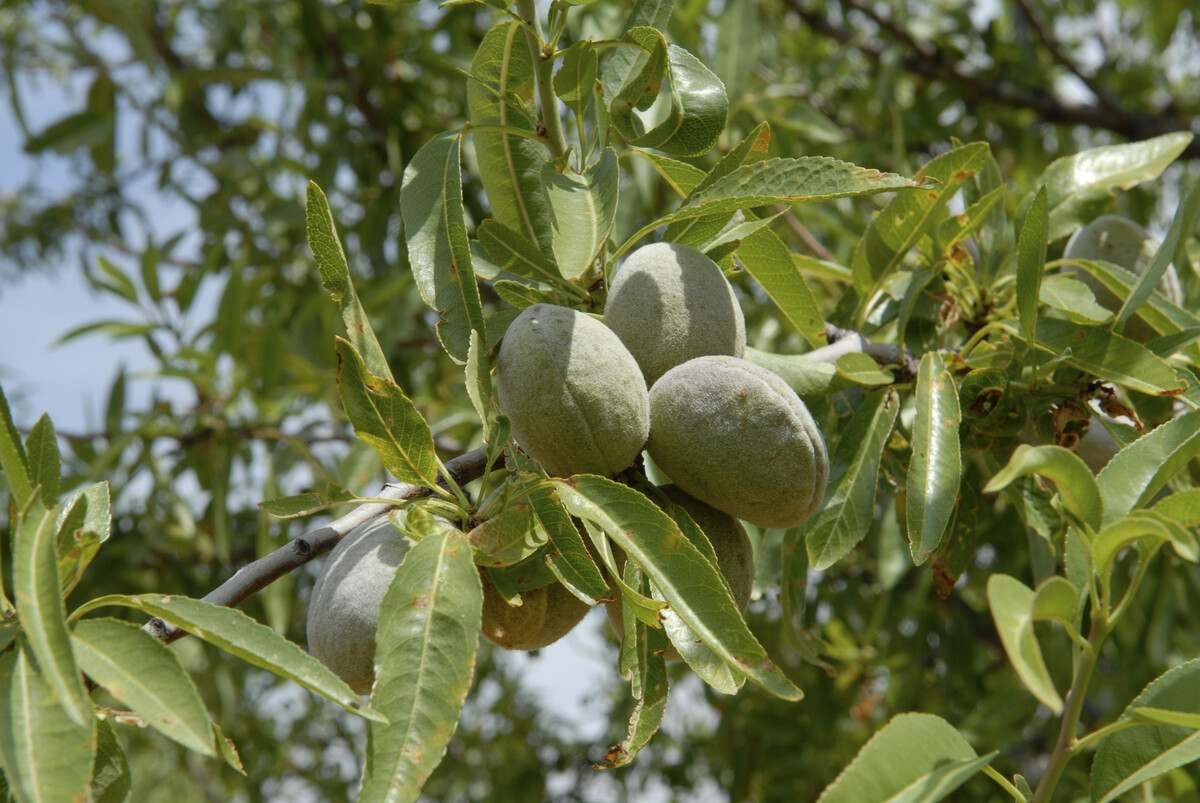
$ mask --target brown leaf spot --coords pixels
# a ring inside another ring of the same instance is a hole
[[[409,607],[420,609],[428,608],[430,604],[430,600],[429,596],[425,594],[421,594],[414,598]]]
[[[952,176],[952,180],[956,182],[961,182],[976,175],[976,171],[966,170],[957,170]]]
[[[957,578],[949,572],[940,560],[936,559],[932,562],[933,582],[934,590],[939,599],[945,601],[950,597],[956,584]]]

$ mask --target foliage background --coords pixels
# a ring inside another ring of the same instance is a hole
[[[119,493],[113,541],[76,595],[159,590],[201,596],[243,563],[300,531],[259,514],[257,501],[327,480],[366,491],[383,479],[376,458],[353,440],[334,396],[332,339],[337,315],[318,288],[303,230],[303,186],[310,177],[328,190],[360,291],[399,381],[433,422],[445,457],[477,442],[460,376],[440,352],[399,247],[398,176],[426,138],[464,120],[466,67],[494,12],[475,6],[329,4],[311,0],[180,2],[173,0],[4,1],[0,6],[5,101],[24,151],[0,153],[0,174],[32,165],[19,185],[6,178],[0,198],[0,277],[0,313],[6,313],[28,274],[55,271],[124,306],[119,316],[70,336],[121,340],[143,349],[154,370],[133,376],[114,370],[109,388],[92,388],[94,425],[65,435],[74,482],[110,477]],[[981,580],[972,575],[944,602],[933,594],[930,568],[910,569],[894,514],[883,510],[875,532],[835,570],[809,576],[807,640],[778,644],[778,533],[761,533],[757,543],[763,594],[751,607],[754,630],[808,690],[802,705],[781,705],[751,687],[735,698],[717,698],[696,683],[674,699],[668,728],[627,771],[598,775],[587,767],[622,730],[626,694],[615,672],[598,674],[593,711],[613,711],[588,734],[559,720],[553,697],[534,697],[521,684],[529,663],[489,651],[449,755],[425,790],[433,800],[811,799],[891,714],[920,709],[948,718],[979,747],[1006,744],[999,766],[1037,776],[1049,721],[1008,669],[984,601]],[[906,175],[957,140],[987,139],[1006,178],[1022,193],[1052,159],[1088,146],[1200,127],[1200,15],[1184,0],[946,2],[936,1],[680,0],[671,23],[671,38],[701,55],[726,81],[733,104],[722,148],[769,119],[779,155],[826,154]],[[179,645],[218,721],[240,746],[248,779],[149,733],[122,729],[140,801],[344,799],[355,782],[362,724],[303,693],[186,641]],[[1200,576],[1174,565],[1170,583],[1149,578],[1139,613],[1126,619],[1106,654],[1089,721],[1100,719],[1173,662],[1200,654],[1200,637],[1183,623],[1200,607]],[[869,201],[799,208],[791,247],[844,262],[870,216]],[[1196,143],[1161,180],[1097,202],[1162,230],[1200,150]],[[975,562],[982,569],[1028,576],[1031,546],[1012,511],[981,519]],[[314,573],[306,572],[258,596],[248,611],[303,644],[304,601]],[[672,200],[645,164],[631,160],[617,227],[626,233]],[[753,345],[783,350],[801,347],[740,284]],[[620,29],[627,7],[600,1],[572,13],[570,32],[600,36]],[[567,648],[616,657],[595,617]],[[48,92],[70,98],[69,114],[45,121],[38,107]],[[27,358],[19,342],[3,344],[0,369],[24,371]],[[486,211],[478,184],[464,187],[468,215],[478,222]],[[981,778],[964,787],[962,799],[987,800],[993,789]],[[1087,762],[1075,762],[1067,787],[1082,791]],[[1185,276],[1190,309],[1200,298],[1200,280]],[[183,209],[182,225],[161,225],[166,208]],[[1175,799],[1197,799],[1195,772]],[[29,426],[38,410],[19,404],[19,424]],[[837,407],[822,411],[828,422],[850,413]]]

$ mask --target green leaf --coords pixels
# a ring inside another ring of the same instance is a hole
[[[641,239],[663,225],[695,218],[776,204],[789,204],[870,195],[884,192],[920,187],[919,183],[901,176],[862,167],[828,157],[800,157],[762,160],[737,168],[708,187],[697,190],[680,208],[645,225],[631,236],[618,250],[614,257],[624,253]]]
[[[477,227],[476,236],[489,257],[502,269],[520,276],[525,276],[553,283],[559,279],[559,270],[550,258],[539,251],[537,246],[520,234],[494,219],[489,218]]]
[[[1036,345],[1056,355],[1063,356],[1067,363],[1097,377],[1146,394],[1168,396],[1178,395],[1186,389],[1186,384],[1168,363],[1140,344],[1115,333],[1105,327],[1086,327],[1065,320],[1043,319],[1037,322]]]
[[[552,486],[546,485],[539,487],[530,493],[529,501],[540,526],[545,530],[549,538],[550,550],[545,559],[550,570],[569,591],[586,604],[591,605],[612,599],[612,592],[589,553],[583,539]]]
[[[569,106],[582,127],[588,103],[592,97],[598,78],[598,53],[589,40],[576,41],[562,55],[561,65],[552,82],[554,90],[560,99]]]
[[[18,508],[23,508],[27,504],[34,489],[28,457],[25,453],[20,436],[13,421],[6,396],[0,387],[0,467],[3,471],[6,482],[12,494],[12,499]]]
[[[25,450],[30,466],[32,483],[39,487],[43,504],[48,508],[52,507],[56,504],[61,476],[61,457],[58,446],[57,435],[52,422],[47,414],[43,414],[31,429],[25,443]]]
[[[804,529],[809,563],[814,570],[825,570],[844,557],[867,533],[875,517],[875,501],[879,463],[899,411],[899,397],[893,390],[884,390],[867,397],[859,407],[843,431],[837,447],[832,457],[828,492],[824,507],[805,524]]]
[[[1139,707],[1131,709],[1130,713],[1132,718],[1142,721],[1158,724],[1183,727],[1191,729],[1200,729],[1200,712],[1183,712],[1151,707]]]
[[[553,252],[561,275],[569,280],[578,279],[586,274],[605,248],[616,217],[619,182],[619,170],[616,151],[606,147],[598,162],[579,174],[568,167],[564,173],[558,172],[550,162],[543,169],[543,182],[548,199],[551,219]]]
[[[1174,520],[1184,527],[1195,527],[1200,526],[1200,488],[1189,488],[1189,489],[1175,493],[1156,503],[1151,509],[1154,513]]]
[[[56,548],[61,586],[64,596],[76,586],[98,551],[100,545],[109,538],[111,529],[110,493],[108,483],[104,481],[86,486],[69,497],[60,508],[56,523]]]
[[[1173,476],[1183,469],[1192,458],[1200,454],[1200,411],[1192,411],[1157,427],[1117,453],[1097,476],[1099,491],[1105,500],[1104,523],[1112,523],[1153,498]]]
[[[1100,324],[1109,321],[1113,316],[1112,312],[1097,303],[1091,289],[1084,283],[1067,275],[1057,274],[1045,278],[1039,290],[1038,300],[1043,304],[1065,315],[1069,320],[1086,325]]]
[[[552,253],[547,200],[541,184],[543,166],[549,161],[549,152],[542,143],[511,133],[513,129],[536,134],[536,124],[531,105],[534,88],[534,69],[522,26],[515,19],[494,25],[484,37],[471,63],[470,72],[473,79],[466,84],[470,124],[479,128],[472,131],[480,177],[493,214],[498,221],[531,242],[544,254]]]
[[[649,57],[645,52],[635,48],[616,48],[605,61],[601,73],[601,80],[606,98],[612,99],[633,73],[639,70]],[[626,21],[624,28],[625,32],[638,27],[651,27],[662,31],[666,30],[673,8],[673,0],[638,0]]]
[[[932,183],[936,188],[916,193],[899,193],[874,217],[854,251],[852,267],[856,283],[864,290],[874,287],[878,282],[895,271],[905,256],[920,240],[930,227],[944,215],[946,206],[964,182],[979,171],[989,151],[987,143],[972,143],[954,149],[931,160],[920,169],[908,186]],[[892,181],[899,178],[884,173]]]
[[[1102,192],[1116,188],[1128,189],[1139,183],[1154,179],[1185,150],[1192,140],[1192,133],[1177,132],[1133,143],[1097,147],[1055,160],[1045,170],[1036,184],[1047,188],[1050,215],[1049,240],[1054,241],[1069,233],[1074,224],[1070,201],[1083,194]]]
[[[706,189],[739,168],[762,160],[768,155],[772,136],[770,127],[765,121],[757,125],[735,146],[726,153],[708,173],[700,173],[698,180],[687,179],[690,185],[682,194],[688,199],[695,193]],[[671,242],[680,242],[697,246],[709,240],[724,229],[730,218],[731,212],[719,212],[713,215],[687,219],[670,225],[664,234],[664,240]]]
[[[97,265],[99,269],[110,281],[109,283],[101,283],[102,286],[135,305],[139,302],[137,290],[132,280],[123,270],[106,258],[102,256],[97,258]]]
[[[1091,783],[1092,800],[1102,803],[1109,803],[1146,782],[1176,768],[1200,760],[1200,732],[1186,726],[1154,725],[1133,728],[1112,734],[1101,745],[1092,764]],[[1200,660],[1192,660],[1167,671],[1149,684],[1127,707],[1121,719],[1137,718],[1137,709],[1164,709],[1185,714],[1200,714]]]
[[[1112,565],[1118,555],[1125,547],[1144,540],[1175,543],[1177,539],[1175,529],[1152,514],[1134,512],[1107,525],[1097,533],[1091,543],[1092,562],[1098,575],[1102,578],[1107,578]],[[1191,552],[1194,558],[1194,541],[1191,545],[1185,541],[1181,546],[1185,553]]]
[[[1033,340],[1036,331],[1038,306],[1046,254],[1048,221],[1047,198],[1045,187],[1040,187],[1027,211],[1018,239],[1017,268],[1017,302],[1021,327],[1027,340]]]
[[[636,149],[629,152],[648,160],[659,175],[674,192],[682,198],[691,193],[706,177],[704,171],[690,164],[676,160],[653,151]]]
[[[419,293],[426,304],[439,313],[441,319],[437,325],[438,336],[449,355],[461,364],[466,361],[470,329],[485,333],[482,308],[473,268],[462,202],[461,133],[453,131],[434,136],[418,150],[404,171],[400,203],[409,260]]]
[[[793,260],[787,246],[773,230],[763,228],[742,240],[736,255],[749,274],[755,278],[783,315],[811,346],[817,347],[826,344],[825,323],[816,299]]]
[[[1034,629],[1033,613],[1035,592],[1016,579],[1002,574],[994,574],[988,579],[987,596],[993,619],[1007,655],[1018,676],[1029,691],[1056,715],[1061,714],[1063,704],[1046,667]]]
[[[0,655],[0,754],[7,782],[17,800],[53,803],[86,799],[92,768],[96,740],[90,702],[85,720],[76,723],[56,701],[57,690],[38,671],[33,661],[22,647]]]
[[[473,676],[481,624],[482,588],[468,541],[461,533],[446,531],[425,538],[409,550],[383,600],[376,642],[376,679],[371,698],[373,705],[388,717],[389,723],[370,725],[367,756],[359,802],[363,803],[416,801],[427,778],[440,761],[454,731]]]
[[[351,343],[338,337],[337,342],[339,367],[338,384],[345,409],[359,439],[376,450],[386,469],[398,480],[428,486],[436,486],[438,466],[432,435],[428,425],[401,388],[390,380],[369,374],[361,358]]]
[[[836,371],[839,376],[851,383],[867,387],[876,387],[892,384],[895,380],[894,375],[889,371],[882,370],[874,359],[861,352],[850,352],[838,358],[836,364]]]
[[[1164,240],[1160,245],[1152,262],[1140,276],[1137,283],[1118,311],[1114,325],[1117,329],[1124,325],[1159,285],[1159,283],[1177,252],[1190,236],[1200,212],[1200,180],[1193,183],[1190,190],[1178,207],[1172,223]]]
[[[593,769],[614,769],[630,764],[643,747],[647,745],[659,728],[665,712],[669,686],[665,660],[662,653],[666,646],[661,633],[636,622],[636,648],[638,652],[637,682],[633,684],[635,695],[635,704],[629,719],[627,734],[623,741],[606,752],[604,760],[594,765]]]
[[[304,517],[325,510],[334,505],[353,500],[353,495],[343,491],[336,493],[332,493],[317,491],[312,491],[290,496],[264,500],[259,503],[259,508],[272,517],[283,519],[288,519]]]
[[[537,519],[529,504],[517,503],[506,508],[497,515],[481,523],[467,534],[475,553],[476,565],[492,567],[505,567],[518,563],[540,549],[546,542],[546,534],[536,527]]]
[[[913,452],[907,475],[906,528],[914,564],[920,565],[940,546],[956,505],[963,470],[959,429],[961,418],[957,386],[941,355],[936,352],[927,352],[920,361],[916,383],[916,415],[913,425]]]
[[[905,713],[894,717],[865,744],[855,758],[821,794],[817,803],[929,803],[945,798],[990,762],[996,752],[979,757],[958,731],[943,719],[929,714]]]
[[[657,149],[665,153],[678,156],[695,156],[705,153],[714,145],[725,126],[728,104],[724,85],[702,62],[686,50],[667,42],[663,33],[652,27],[642,26],[629,29],[623,37],[649,53],[650,57],[642,69],[632,72],[609,106],[612,124],[630,145]],[[667,87],[667,109],[650,122],[635,110],[651,108],[664,81]]]
[[[100,720],[96,722],[96,750],[90,785],[90,800],[94,803],[123,803],[128,797],[132,784],[132,779],[124,753],[116,737],[113,727],[108,721]]]
[[[210,756],[215,756],[213,732],[205,706],[194,684],[173,652],[163,643],[134,624],[105,618],[80,621],[72,630],[72,640],[80,667],[86,674],[150,725],[188,749]]]
[[[1037,474],[1054,481],[1065,508],[1094,530],[1099,528],[1105,514],[1102,498],[1108,499],[1107,494],[1102,495],[1096,479],[1081,458],[1072,451],[1055,445],[1032,446],[1022,443],[1013,453],[1006,466],[991,479],[983,489],[984,493],[996,493],[1022,477]]]
[[[745,623],[717,570],[694,546],[667,515],[637,491],[605,478],[582,474],[568,481],[555,482],[563,503],[572,514],[596,523],[646,574],[677,614],[708,646],[766,690],[784,699],[798,700],[803,694],[770,660]]]
[[[717,20],[716,71],[722,80],[730,97],[740,98],[750,83],[754,70],[758,63],[762,37],[758,5],[754,0],[726,0],[724,8]]]
[[[379,713],[362,705],[358,696],[334,673],[295,644],[238,610],[183,596],[154,594],[136,595],[108,595],[92,599],[72,613],[73,619],[100,607],[119,606],[135,609],[180,628],[248,663],[290,680],[351,712],[368,719],[378,721],[383,718]]]
[[[156,331],[158,326],[153,324],[115,320],[98,320],[75,327],[63,334],[55,341],[54,345],[59,346],[83,336],[98,333],[110,335],[115,340],[139,337]]]
[[[1174,304],[1157,290],[1153,291],[1135,313],[1157,332],[1164,335],[1175,334],[1187,329],[1200,327],[1200,318]],[[1106,289],[1122,300],[1127,299],[1139,279],[1139,275],[1118,265],[1102,261],[1071,259],[1068,264],[1079,266],[1092,276]]]
[[[772,371],[779,376],[804,399],[808,399],[827,394],[834,385],[837,372],[835,365],[830,363],[814,361],[802,355],[781,355],[763,351],[747,346],[742,357],[748,361]]]
[[[56,515],[35,501],[22,517],[14,546],[13,580],[16,609],[31,651],[57,700],[72,721],[83,726],[92,718],[92,706],[83,687],[73,653],[61,595],[56,542]]]
[[[326,195],[316,183],[310,181],[307,186],[307,194],[305,215],[308,243],[316,261],[321,285],[340,309],[346,336],[364,358],[371,373],[389,380],[393,378],[388,362],[353,286],[348,265]]]
[[[493,389],[488,354],[483,342],[482,333],[473,330],[470,334],[469,346],[465,369],[465,382],[467,394],[481,422],[485,442],[491,442],[491,430],[494,417],[492,411]]]
[[[1048,578],[1038,586],[1034,593],[1030,614],[1035,621],[1056,621],[1068,628],[1068,632],[1074,633],[1076,619],[1080,611],[1081,591],[1066,578],[1056,575]]]

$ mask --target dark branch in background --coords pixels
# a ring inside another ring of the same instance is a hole
[[[331,548],[354,528],[385,515],[393,507],[385,503],[370,503],[361,506],[328,524],[313,530],[293,540],[264,557],[248,564],[202,599],[207,602],[233,607],[281,577],[295,570]],[[480,477],[485,467],[486,456],[483,449],[475,449],[446,462],[446,468],[460,486]],[[389,484],[378,496],[398,500],[410,500],[430,496],[430,488],[407,484]],[[171,626],[156,617],[145,624],[144,629],[162,641],[169,643],[187,635],[186,631]]]
[[[881,32],[902,46],[908,52],[901,65],[908,71],[926,79],[955,85],[966,92],[966,102],[990,103],[1034,112],[1044,123],[1081,125],[1113,132],[1131,139],[1142,139],[1181,130],[1192,130],[1191,119],[1170,114],[1173,103],[1160,112],[1136,112],[1120,107],[1108,108],[1109,99],[1068,60],[1065,66],[1081,78],[1097,94],[1099,104],[1068,104],[1044,92],[1032,91],[1016,86],[1001,75],[978,75],[965,71],[956,56],[933,43],[919,40],[897,23],[861,0],[840,0],[843,9],[858,12],[874,23]],[[788,7],[796,13],[814,33],[854,48],[877,66],[884,61],[885,51],[847,29],[837,26],[822,13],[806,7],[805,0],[786,0]],[[1185,158],[1200,158],[1200,140],[1195,140],[1182,152]]]

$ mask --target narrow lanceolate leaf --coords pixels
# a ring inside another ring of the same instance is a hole
[[[409,260],[419,293],[426,304],[439,313],[441,319],[437,326],[438,337],[451,357],[461,364],[466,361],[470,330],[485,332],[481,303],[473,268],[462,202],[461,133],[452,131],[435,136],[419,149],[405,169],[400,203]]]
[[[569,167],[561,173],[548,163],[543,170],[543,179],[551,216],[553,253],[560,272],[569,280],[577,279],[588,272],[605,247],[616,217],[619,182],[619,167],[615,150],[606,148],[597,163],[578,173]]]
[[[1146,782],[1174,769],[1200,760],[1200,732],[1189,725],[1143,725],[1113,734],[1102,743],[1093,762],[1091,777],[1092,800],[1098,803],[1109,803]],[[1138,719],[1138,709],[1156,709],[1194,717],[1200,714],[1200,660],[1192,660],[1170,670],[1153,681],[1131,702],[1122,715],[1122,719]]]
[[[933,159],[921,168],[913,178],[917,183],[931,182],[935,187],[924,192],[898,194],[872,220],[860,243],[855,249],[852,267],[856,282],[862,290],[869,290],[883,278],[897,270],[905,256],[936,223],[946,215],[946,205],[964,183],[980,170],[989,151],[987,143],[971,143],[954,149]]]
[[[295,644],[238,610],[187,597],[156,594],[112,595],[95,598],[74,611],[74,618],[101,607],[112,606],[129,607],[158,618],[195,636],[251,664],[288,679],[354,713],[369,719],[382,720],[382,716],[373,710],[362,706],[358,696],[334,673]]]
[[[337,344],[339,365],[338,383],[345,410],[359,438],[377,451],[386,469],[398,480],[429,486],[435,485],[437,480],[437,462],[431,431],[413,403],[396,384],[389,380],[368,373],[362,359],[348,341],[338,338]]]
[[[918,370],[916,394],[916,416],[913,426],[913,452],[907,476],[906,524],[911,554],[916,565],[923,563],[940,545],[956,505],[962,473],[961,449],[959,431],[961,415],[956,384],[939,353],[929,352],[923,356]]]
[[[511,20],[496,24],[485,35],[470,65],[472,80],[467,82],[467,99],[471,126],[480,127],[472,133],[481,178],[492,212],[496,219],[534,244],[545,254],[551,253],[547,202],[541,186],[542,168],[549,160],[549,152],[543,144],[508,131],[514,129],[536,134],[536,125],[531,103],[534,90],[533,64],[521,24]]]
[[[58,446],[56,431],[48,415],[44,413],[31,429],[25,444],[25,451],[29,461],[32,483],[39,488],[43,504],[48,508],[53,507],[57,501],[61,472],[61,457]]]
[[[943,719],[929,714],[908,713],[895,716],[867,742],[855,758],[821,794],[817,803],[929,803],[945,798],[990,762],[996,752],[979,757],[958,731]]]
[[[19,509],[24,507],[33,491],[30,466],[18,432],[13,421],[6,397],[0,387],[0,467],[3,471],[6,482],[12,493],[13,500]]]
[[[984,493],[996,493],[1021,477],[1037,474],[1054,481],[1065,508],[1093,529],[1098,529],[1105,513],[1101,493],[1096,480],[1087,466],[1077,454],[1062,447],[1052,445],[1034,446],[1022,444],[1014,451],[1007,465],[990,480],[984,489]]]
[[[89,708],[88,717],[81,723],[73,722],[56,700],[56,692],[22,647],[0,655],[0,757],[9,788],[17,800],[27,803],[56,803],[86,800],[95,749],[94,719]]]
[[[98,551],[101,544],[109,538],[111,530],[110,492],[107,480],[85,486],[63,502],[56,524],[57,531],[55,537],[61,587],[65,596],[76,586]]]
[[[1032,590],[1019,581],[1006,575],[994,574],[989,579],[987,590],[989,606],[998,632],[1010,661],[1022,682],[1033,695],[1056,714],[1062,712],[1062,700],[1054,685],[1044,662],[1034,628],[1033,610],[1035,594]]]
[[[1021,326],[1027,340],[1033,340],[1036,331],[1039,297],[1045,262],[1048,221],[1047,198],[1046,189],[1041,187],[1028,209],[1018,240],[1017,267],[1017,303]]]
[[[786,244],[770,228],[764,228],[742,240],[737,252],[737,257],[744,267],[759,283],[784,316],[813,348],[826,344],[825,325],[816,299],[793,260]]]
[[[662,634],[638,622],[636,626],[636,648],[639,654],[636,671],[639,676],[633,685],[635,690],[635,706],[630,715],[626,737],[621,743],[609,749],[601,762],[594,765],[594,769],[613,769],[628,765],[657,732],[664,716],[669,688],[665,660],[662,653],[667,646]]]
[[[481,422],[485,442],[491,442],[490,433],[493,418],[492,409],[493,389],[488,354],[483,342],[483,334],[473,330],[470,334],[470,340],[464,375],[467,394]]]
[[[1148,502],[1164,487],[1168,480],[1185,467],[1190,460],[1200,454],[1200,411],[1193,411],[1157,427],[1117,453],[1098,475],[1097,482],[1105,503],[1104,523],[1110,523],[1126,515],[1136,507]]]
[[[1120,328],[1138,309],[1159,285],[1160,280],[1175,257],[1179,248],[1190,236],[1200,212],[1200,180],[1194,184],[1178,208],[1170,228],[1150,265],[1141,276],[1117,314],[1115,327]]]
[[[128,796],[133,783],[125,755],[116,737],[112,724],[105,720],[97,720],[96,725],[96,748],[89,793],[92,803],[124,803]]]
[[[827,157],[770,158],[740,167],[706,188],[696,191],[682,207],[649,223],[628,239],[618,251],[618,256],[660,226],[689,219],[776,204],[788,204],[867,195],[919,187],[920,183],[898,175],[862,167]]]
[[[546,562],[553,573],[568,590],[586,604],[591,605],[612,599],[612,593],[587,549],[582,537],[552,486],[542,486],[529,495],[529,501],[540,525],[548,535],[550,547]]]
[[[403,803],[417,800],[423,784],[440,761],[456,725],[472,681],[481,624],[482,588],[467,539],[460,533],[446,531],[423,539],[409,551],[381,604],[375,663],[376,678],[371,704],[388,717],[389,723],[370,725],[367,756],[359,802],[364,803]]]
[[[807,550],[811,567],[820,571],[831,566],[847,554],[867,533],[875,517],[875,500],[879,465],[883,450],[892,431],[899,409],[899,400],[895,391],[885,390],[867,398],[845,428],[833,455],[827,500],[824,506],[804,527]]]
[[[1044,171],[1037,184],[1046,187],[1050,213],[1050,240],[1055,240],[1069,233],[1073,224],[1070,201],[1078,196],[1103,192],[1114,188],[1129,189],[1137,184],[1158,177],[1166,167],[1178,157],[1192,140],[1192,133],[1177,132],[1138,142],[1093,148],[1054,161]]]
[[[729,96],[736,99],[740,98],[749,84],[758,61],[762,38],[759,4],[751,0],[728,0],[717,22],[716,71],[724,83]]]
[[[81,726],[92,718],[92,706],[84,689],[74,658],[61,595],[56,542],[55,514],[36,501],[22,518],[14,549],[13,583],[16,608],[25,635],[38,666],[58,701],[72,721]]]
[[[358,298],[351,279],[348,263],[339,238],[328,201],[322,189],[315,183],[310,181],[307,188],[306,227],[309,246],[315,258],[322,286],[339,307],[347,337],[362,355],[372,373],[390,380],[392,375],[385,355]]]
[[[1150,395],[1173,396],[1183,393],[1187,384],[1168,363],[1141,344],[1117,334],[1105,327],[1085,327],[1069,321],[1054,319],[1043,319],[1037,322],[1036,345],[1054,354],[1063,356],[1067,363],[1099,378]]]
[[[674,611],[706,644],[750,679],[778,697],[791,700],[801,699],[802,693],[769,658],[744,621],[717,570],[687,538],[671,518],[637,491],[608,479],[591,475],[582,475],[555,483],[564,504],[573,515],[592,521],[643,570]]]
[[[1178,306],[1155,288],[1137,310],[1137,315],[1161,335],[1177,334],[1184,330],[1200,326],[1200,317]],[[1107,290],[1123,301],[1127,299],[1139,280],[1140,275],[1118,265],[1102,261],[1070,259],[1070,264],[1081,268],[1093,277]]]
[[[649,150],[633,149],[630,153],[645,159],[650,163],[669,188],[682,198],[686,197],[706,177],[704,171],[692,165]]]
[[[80,667],[88,676],[150,725],[185,747],[209,756],[215,756],[213,730],[205,707],[194,684],[174,653],[164,644],[134,624],[105,618],[80,621],[73,630],[72,638]]]

